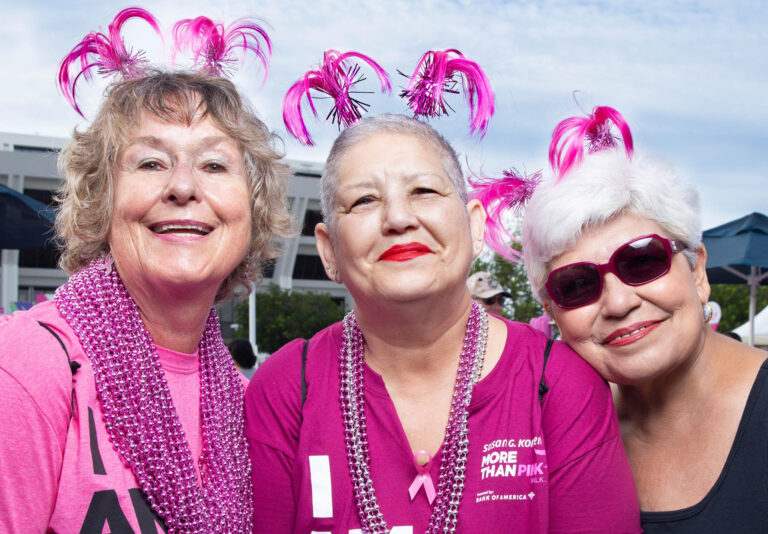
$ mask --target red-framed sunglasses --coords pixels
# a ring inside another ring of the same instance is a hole
[[[655,280],[668,273],[671,265],[672,255],[688,247],[681,241],[667,239],[654,234],[637,238],[619,247],[612,255],[608,262],[600,265],[588,262],[573,263],[559,268],[550,273],[546,283],[547,292],[555,304],[564,309],[573,309],[590,304],[598,300],[602,292],[605,273],[613,273],[624,283],[631,286],[639,286]]]

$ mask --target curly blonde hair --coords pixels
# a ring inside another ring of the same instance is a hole
[[[74,131],[72,143],[61,152],[58,163],[60,174],[65,178],[55,197],[60,205],[55,224],[56,236],[62,253],[59,265],[70,274],[84,268],[93,260],[110,252],[109,242],[114,194],[114,173],[121,154],[144,111],[166,121],[189,125],[207,117],[221,130],[237,142],[242,151],[251,195],[252,217],[252,234],[248,254],[223,282],[216,296],[216,303],[228,297],[240,286],[248,287],[261,279],[264,262],[280,254],[278,237],[292,235],[294,225],[287,207],[286,191],[290,170],[275,147],[278,138],[257,117],[229,80],[195,73],[173,72],[154,72],[145,76],[112,84],[96,117],[84,132]]]

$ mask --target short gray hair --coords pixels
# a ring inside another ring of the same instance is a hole
[[[543,302],[547,297],[544,286],[549,273],[549,262],[575,246],[583,231],[600,225],[622,214],[631,214],[657,222],[672,238],[682,240],[689,248],[684,252],[692,266],[695,262],[695,251],[700,247],[702,234],[699,198],[695,188],[680,177],[671,166],[655,158],[636,154],[630,161],[622,148],[605,150],[586,156],[582,164],[568,174],[558,184],[551,178],[541,183],[536,189],[528,205],[523,223],[522,241],[525,268],[535,295]]]
[[[364,118],[343,131],[336,139],[327,158],[321,181],[321,202],[324,222],[331,228],[333,221],[333,206],[337,189],[337,177],[346,152],[361,142],[381,133],[389,133],[413,136],[433,147],[439,155],[444,170],[454,185],[463,203],[468,201],[466,186],[457,154],[448,142],[431,126],[419,120],[402,115],[390,114],[384,114]]]

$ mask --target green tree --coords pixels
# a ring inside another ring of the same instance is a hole
[[[472,265],[471,273],[482,271],[488,272],[495,276],[503,288],[512,295],[505,306],[504,315],[510,319],[521,322],[527,322],[532,318],[544,313],[543,309],[532,293],[522,261],[515,263],[509,262],[496,253],[491,257],[479,256]]]
[[[721,332],[728,332],[748,321],[749,317],[749,287],[745,284],[712,284],[711,288],[710,301],[714,301],[718,303],[722,310],[722,318],[718,326],[717,330]],[[756,309],[756,314],[768,304],[768,286],[759,286],[757,290]]]
[[[276,284],[270,284],[265,292],[257,293],[256,298],[257,317],[256,332],[259,351],[273,353],[286,343],[297,338],[308,338],[327,326],[341,320],[344,314],[343,305],[326,294],[309,292],[298,292],[280,289]],[[238,304],[236,316],[238,325],[248,325],[248,301]],[[247,326],[241,326],[240,332],[247,331]]]

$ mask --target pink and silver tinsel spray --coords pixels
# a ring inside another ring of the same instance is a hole
[[[145,20],[158,34],[162,35],[156,18],[144,9],[134,7],[120,11],[109,26],[107,34],[96,32],[90,33],[67,54],[60,66],[58,77],[59,87],[67,100],[80,115],[85,117],[76,102],[76,85],[81,76],[88,81],[92,78],[91,70],[95,67],[100,75],[107,76],[118,74],[124,78],[138,77],[144,74],[147,62],[142,51],[133,52],[127,48],[121,35],[121,30],[124,23],[133,18],[139,18]],[[72,77],[73,71],[78,73]]]
[[[527,201],[532,195],[542,176],[540,171],[528,176],[513,169],[503,172],[503,177],[498,179],[485,177],[471,176],[467,179],[471,187],[470,197],[479,200],[485,209],[487,216],[485,234],[485,240],[489,247],[505,258],[514,262],[518,261],[522,254],[511,246],[511,242],[518,241],[516,237],[505,228],[503,220],[506,214],[510,212],[518,216]]]
[[[617,146],[617,139],[611,132],[611,122],[617,127],[623,139],[627,156],[631,158],[633,151],[633,142],[631,133],[628,125],[621,114],[613,108],[605,106],[595,107],[592,114],[586,117],[571,117],[560,122],[554,129],[549,149],[549,162],[555,174],[556,180],[560,180],[573,168],[579,165],[582,160],[586,142],[588,154]]]
[[[458,94],[462,88],[470,107],[470,134],[479,133],[481,139],[486,134],[490,119],[494,112],[494,93],[490,82],[478,64],[468,59],[456,49],[450,49],[443,51],[428,51],[422,57],[416,67],[405,90],[401,92],[400,96],[407,99],[409,107],[415,115],[430,118],[448,114],[448,110],[452,109],[445,99],[446,94]]]
[[[241,49],[243,58],[248,50],[253,52],[261,62],[264,68],[264,80],[266,80],[269,58],[272,52],[271,42],[265,30],[253,19],[240,18],[226,27],[203,16],[195,18],[178,21],[173,27],[174,44],[173,57],[180,51],[189,50],[193,53],[195,69],[213,76],[221,76],[229,74],[235,67],[238,61],[234,54],[235,49]]]
[[[389,77],[383,68],[371,58],[353,51],[344,53],[333,50],[329,50],[324,53],[323,61],[316,69],[306,72],[286,93],[283,104],[283,118],[288,132],[304,144],[310,146],[314,144],[304,122],[301,111],[301,100],[305,96],[314,115],[318,115],[313,99],[312,91],[326,95],[334,102],[326,118],[342,127],[347,127],[358,121],[370,106],[352,95],[362,91],[353,91],[354,86],[366,79],[360,71],[360,65],[350,60],[355,58],[367,63],[375,72],[380,82],[382,92],[391,92]]]

